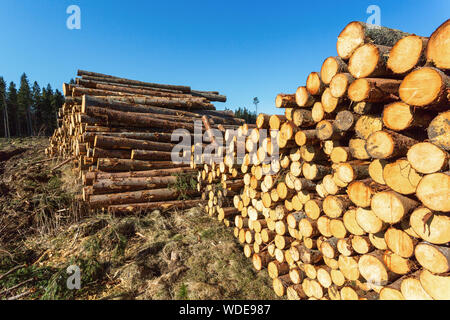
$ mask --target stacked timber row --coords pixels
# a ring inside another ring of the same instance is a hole
[[[195,175],[194,170],[189,167],[189,155],[186,161],[172,161],[172,151],[179,142],[186,141],[186,146],[190,148],[189,138],[199,135],[201,140],[204,129],[195,129],[195,121],[201,122],[202,117],[208,115],[212,127],[222,130],[239,126],[243,121],[235,118],[233,112],[216,110],[211,101],[226,101],[226,97],[216,92],[195,91],[186,86],[156,84],[132,80],[86,71],[79,71],[76,83],[63,85],[66,101],[59,113],[59,127],[50,139],[50,146],[46,153],[51,157],[60,156],[73,161],[74,170],[76,170],[84,187],[82,197],[93,208],[108,209],[113,212],[133,212],[156,208],[184,208],[194,206],[201,202],[197,192],[193,192],[189,183]],[[186,135],[173,140],[172,134],[175,129],[183,129]]]
[[[258,115],[255,129],[241,128],[237,135],[248,133],[245,143],[246,154],[237,164],[224,157],[222,163],[205,165],[198,177],[200,191],[207,190],[207,212],[234,227],[234,234],[243,245],[245,255],[251,258],[257,270],[267,268],[277,295],[295,299],[450,299],[450,185],[449,164],[450,136],[449,85],[450,53],[450,21],[446,21],[428,38],[358,22],[349,23],[338,37],[337,48],[338,56],[326,58],[319,72],[312,72],[294,94],[279,94],[276,98],[276,106],[285,110],[283,115]],[[271,130],[265,139],[262,133],[265,128]],[[280,157],[273,157],[277,145]]]

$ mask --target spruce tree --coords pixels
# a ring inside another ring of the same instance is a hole
[[[43,124],[42,111],[42,96],[41,89],[38,83],[36,81],[33,83],[32,92],[32,98],[33,102],[32,104],[33,122],[34,132],[39,133],[41,128]]]
[[[18,110],[17,95],[17,91],[16,86],[14,82],[10,82],[8,89],[7,96],[7,102],[9,121],[12,136],[19,136],[21,135],[19,118]]]
[[[7,109],[5,104],[6,102],[6,84],[3,78],[4,77],[0,77],[0,125],[1,127],[0,136],[8,137],[9,133],[8,122],[7,113]]]
[[[28,135],[32,135],[32,129],[30,108],[32,104],[32,96],[29,84],[28,79],[25,73],[21,76],[20,86],[17,97],[18,108],[18,112],[20,123],[21,132],[25,133]]]

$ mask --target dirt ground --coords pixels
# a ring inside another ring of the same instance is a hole
[[[76,183],[70,164],[53,171],[52,170],[62,159],[48,160],[43,152],[49,140],[45,138],[26,138],[7,141],[0,139],[0,150],[22,149],[21,153],[0,164],[0,299],[192,299],[244,299],[278,299],[271,288],[271,280],[266,271],[256,273],[249,259],[245,258],[240,245],[232,235],[232,231],[208,216],[198,208],[182,211],[161,212],[157,210],[138,216],[113,216],[97,212],[91,212],[75,197],[81,187]],[[71,290],[67,288],[67,268],[74,265],[81,269],[81,290]]]

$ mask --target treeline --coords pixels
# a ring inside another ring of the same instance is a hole
[[[247,109],[246,107],[242,108],[241,107],[234,111],[235,117],[243,119],[247,122],[245,123],[256,123],[256,119],[257,117],[256,112],[252,112]]]
[[[13,81],[7,85],[3,77],[0,77],[0,137],[34,136],[39,135],[51,135],[57,126],[57,112],[64,102],[64,95],[58,90],[53,90],[50,84],[41,89],[36,80],[31,87],[25,72],[21,77],[19,89]]]

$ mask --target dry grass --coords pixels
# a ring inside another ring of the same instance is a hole
[[[271,280],[265,271],[256,274],[249,260],[243,255],[241,247],[233,237],[231,230],[208,216],[198,208],[182,211],[161,212],[157,210],[138,216],[114,216],[98,213],[86,215],[86,209],[73,197],[79,190],[69,165],[61,168],[55,174],[49,171],[56,163],[48,162],[35,163],[46,158],[41,152],[47,143],[45,139],[32,139],[27,142],[22,140],[16,143],[30,149],[22,155],[0,164],[0,192],[3,199],[0,208],[0,275],[14,267],[25,263],[26,265],[0,280],[0,300],[30,290],[32,291],[24,299],[277,299],[271,287]],[[67,290],[65,282],[67,278],[66,267],[77,264],[82,270],[82,289],[78,291]],[[5,289],[20,285],[17,289],[2,293]]]

